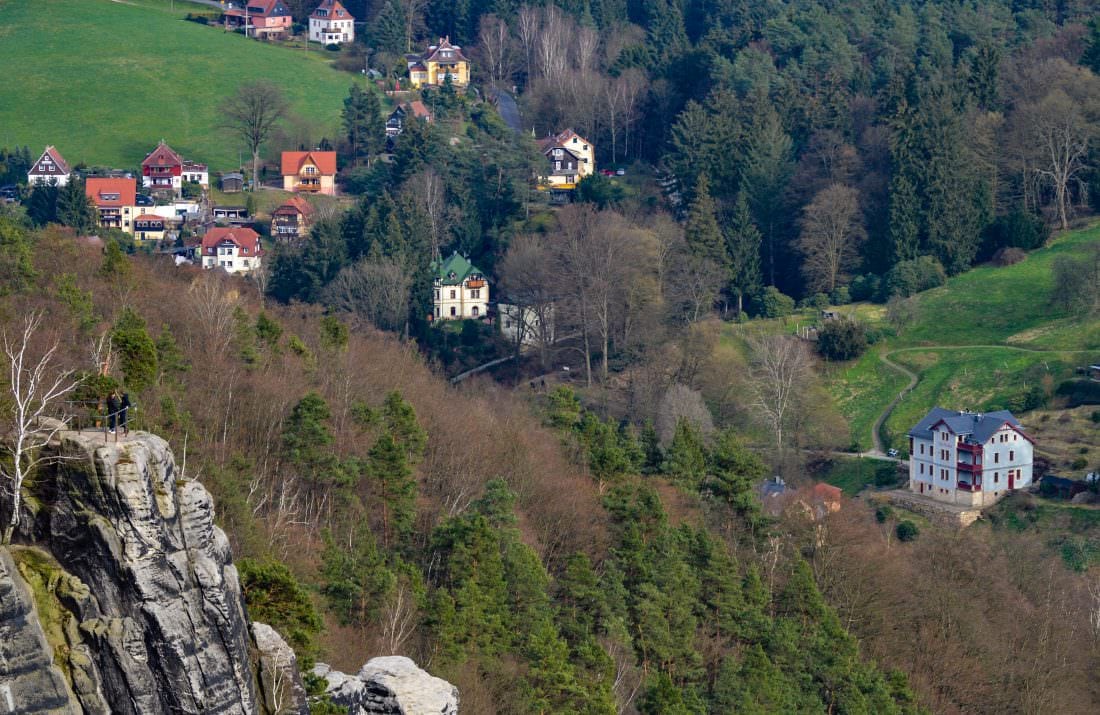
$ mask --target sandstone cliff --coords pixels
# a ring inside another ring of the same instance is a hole
[[[271,627],[249,622],[225,533],[215,526],[212,497],[200,483],[179,473],[167,442],[153,434],[136,432],[118,442],[104,442],[102,433],[63,431],[46,449],[52,460],[24,485],[24,512],[11,547],[0,547],[0,715],[19,713],[239,715],[310,712],[293,651]],[[422,671],[406,658],[385,658],[384,669],[365,667],[357,677],[325,670],[329,683],[342,682],[350,698],[341,704],[357,712],[409,715],[422,712],[457,714],[458,693],[453,686]],[[0,518],[11,506],[0,489]]]

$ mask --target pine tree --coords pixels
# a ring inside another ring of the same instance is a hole
[[[710,262],[724,269],[728,269],[730,262],[722,232],[718,224],[714,200],[710,194],[708,177],[704,174],[699,177],[694,190],[694,197],[689,208],[685,229],[685,237],[688,245],[696,258]]]
[[[428,437],[427,433],[420,425],[413,407],[402,396],[400,392],[395,390],[387,394],[382,412],[386,427],[395,442],[403,448],[409,461],[413,463],[422,457],[426,448]]]
[[[1089,29],[1086,41],[1086,46],[1084,51],[1081,56],[1080,63],[1100,76],[1100,18],[1094,17],[1089,23]]]
[[[659,472],[664,461],[664,455],[660,445],[660,440],[652,420],[646,420],[640,438],[641,446],[644,456],[642,472],[646,474],[653,474]]]
[[[689,422],[681,418],[677,423],[673,438],[666,452],[663,470],[670,478],[692,486],[700,484],[706,475],[706,453],[701,433]]]
[[[59,190],[57,186],[52,184],[35,186],[26,204],[27,215],[33,224],[38,227],[57,222],[57,201]]]
[[[390,433],[383,433],[368,453],[365,470],[375,486],[382,510],[383,547],[388,549],[398,540],[410,533],[414,523],[417,486],[410,469],[404,448],[398,444]]]
[[[920,213],[920,203],[914,186],[904,173],[898,172],[891,179],[889,199],[889,229],[893,262],[897,263],[903,261],[915,259],[920,253],[919,229]]]
[[[349,144],[352,166],[359,166],[364,160],[369,167],[371,155],[380,148],[381,105],[376,94],[372,91],[364,91],[354,83],[349,90],[349,96],[345,99],[342,114],[343,127]]]
[[[782,248],[778,243],[788,212],[784,199],[785,190],[793,170],[793,142],[784,130],[779,116],[773,107],[769,106],[759,113],[751,131],[741,176],[741,186],[745,192],[756,223],[762,232],[766,258],[766,282],[770,285],[775,285],[779,253]]]
[[[730,261],[730,284],[732,292],[737,296],[738,315],[743,311],[743,297],[757,294],[762,286],[760,255],[762,236],[753,221],[745,193],[740,191],[737,196],[731,223],[726,233],[726,243]]]
[[[94,231],[97,225],[97,210],[90,198],[85,194],[84,181],[74,178],[58,190],[56,205],[56,214],[58,222],[75,230],[78,235],[86,235]]]
[[[112,345],[117,352],[127,388],[136,393],[142,391],[154,382],[157,372],[158,363],[156,345],[148,333],[144,319],[128,306],[123,311],[115,323],[111,333]]]
[[[323,535],[324,546],[321,571],[322,585],[321,591],[343,624],[365,626],[375,621],[387,595],[396,584],[396,578],[386,565],[384,556],[378,549],[373,536],[365,526],[361,525],[353,534],[350,547],[345,548],[337,543],[327,531]]]

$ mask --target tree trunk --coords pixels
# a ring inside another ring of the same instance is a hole
[[[252,189],[254,193],[260,187],[259,174],[259,167],[260,161],[258,147],[253,152],[253,184]]]

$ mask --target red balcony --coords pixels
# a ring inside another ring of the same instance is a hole
[[[982,472],[982,466],[981,462],[973,463],[961,462],[957,462],[957,468],[959,472],[978,473]]]
[[[970,484],[970,483],[959,482],[957,486],[959,490],[971,492],[981,492],[981,483]]]
[[[981,454],[982,450],[982,445],[965,442],[960,442],[956,445],[959,451],[975,454]]]

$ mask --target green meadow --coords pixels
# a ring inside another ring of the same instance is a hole
[[[210,164],[212,171],[236,168],[242,143],[220,125],[218,107],[241,83],[267,78],[279,86],[291,102],[294,116],[286,123],[285,143],[313,142],[337,136],[342,101],[355,77],[333,69],[325,51],[283,48],[182,19],[188,11],[211,12],[214,8],[164,0],[0,0],[0,63],[7,75],[0,84],[0,146],[28,145],[35,157],[46,144],[55,144],[69,163],[135,168],[162,137],[186,158]],[[282,147],[273,142],[265,152],[273,157]]]
[[[1063,235],[1017,264],[1005,267],[982,266],[950,279],[945,286],[914,296],[915,318],[894,337],[885,339],[855,362],[832,369],[826,379],[840,411],[848,418],[853,441],[865,449],[871,446],[871,429],[876,419],[909,380],[880,360],[882,354],[919,375],[918,385],[901,400],[883,428],[885,445],[904,448],[903,434],[932,406],[986,410],[1018,406],[1032,387],[1055,384],[1071,375],[1075,366],[1100,358],[1100,320],[1073,318],[1051,304],[1052,264],[1057,255],[1082,251],[1086,245],[1100,240],[1100,224]]]

